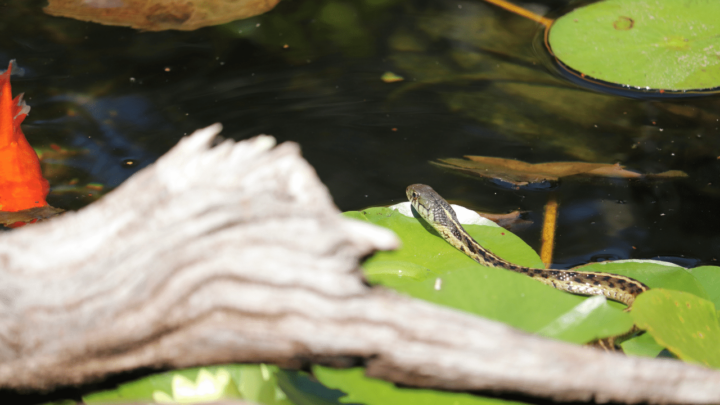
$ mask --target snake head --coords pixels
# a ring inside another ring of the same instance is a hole
[[[421,184],[414,184],[407,187],[406,194],[411,204],[421,217],[432,224],[434,216],[432,212],[438,204],[447,203],[429,186]]]
[[[414,205],[419,201],[421,203],[428,198],[433,196],[437,196],[437,193],[429,186],[422,184],[414,184],[407,187],[406,192],[407,197],[410,202]]]
[[[437,229],[450,221],[459,222],[454,211],[448,203],[433,189],[429,186],[421,184],[414,184],[407,187],[406,194],[412,205],[420,216],[428,222],[432,226]]]
[[[419,195],[418,194],[415,190],[416,189],[414,188],[420,184],[415,184],[408,186],[406,190],[406,195],[408,199],[411,203],[414,203],[417,199]]]

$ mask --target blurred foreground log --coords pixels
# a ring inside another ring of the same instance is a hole
[[[267,362],[295,368],[312,361],[365,363],[371,376],[413,386],[515,393],[566,400],[667,403],[720,403],[720,372],[669,360],[630,358],[530,336],[504,325],[365,285],[357,261],[376,249],[392,249],[398,242],[389,231],[340,217],[328,193],[292,142],[274,147],[274,138],[263,136],[239,143],[228,141],[209,147],[221,126],[215,125],[182,140],[172,151],[96,203],[76,213],[0,235],[0,386],[8,389],[44,389],[99,380],[113,373],[144,367],[183,367],[232,362]]]

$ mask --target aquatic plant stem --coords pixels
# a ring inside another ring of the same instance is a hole
[[[554,20],[536,14],[528,10],[503,0],[484,0],[497,6],[524,17],[542,24],[548,28],[553,24]]]
[[[545,206],[544,219],[543,223],[541,253],[540,252],[541,259],[547,268],[551,267],[554,247],[554,243],[558,206],[558,201],[555,193],[551,193],[548,198],[548,202]]]

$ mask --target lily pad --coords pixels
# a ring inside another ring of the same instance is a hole
[[[343,403],[350,403],[371,405],[390,404],[439,405],[508,405],[512,404],[521,405],[519,402],[482,397],[464,393],[458,393],[421,389],[400,388],[389,382],[366,377],[363,368],[341,369],[335,369],[318,366],[313,366],[313,375],[327,387],[338,389],[344,392],[348,395],[339,399]]]
[[[577,268],[577,270],[584,271],[591,271],[604,272],[622,275],[638,279],[652,288],[661,288],[687,292],[705,299],[709,298],[708,294],[700,281],[695,277],[691,271],[672,263],[654,260],[618,260],[613,261],[593,263],[583,266]],[[719,272],[720,268],[715,267]]]
[[[582,343],[627,332],[632,325],[631,317],[618,306],[611,305],[602,298],[586,304],[587,298],[562,292],[523,275],[502,269],[485,267],[477,263],[442,239],[434,230],[417,218],[408,217],[388,208],[372,208],[359,212],[351,212],[346,215],[392,229],[402,241],[403,247],[395,251],[377,253],[363,264],[367,279],[372,283],[388,286],[406,294],[506,323],[529,332],[536,332],[546,336],[578,343]],[[545,267],[538,255],[519,238],[503,228],[483,225],[465,225],[466,230],[484,246],[498,255],[514,263],[530,267]]]
[[[709,299],[718,308],[720,308],[720,267],[714,266],[701,266],[689,270],[693,276],[699,280],[708,295],[707,297],[702,297]]]
[[[647,357],[654,358],[660,354],[664,348],[663,346],[656,342],[652,335],[648,333],[644,333],[639,336],[627,340],[621,343],[621,346],[625,354],[631,356]]]
[[[263,364],[255,365],[234,364],[228,365],[185,369],[156,374],[134,381],[122,384],[115,389],[93,393],[83,397],[83,403],[90,404],[121,402],[152,402],[167,403],[216,401],[222,399],[244,399],[270,405],[292,405],[279,386],[279,379],[283,379],[283,371],[276,366]]]
[[[550,29],[548,39],[552,51],[563,64],[585,75],[608,82],[639,88],[681,91],[720,87],[720,44],[717,39],[720,34],[720,2],[714,1],[679,0],[670,1],[656,0],[605,0],[576,9],[556,20]]]
[[[406,294],[506,323],[532,333],[576,343],[584,343],[600,338],[622,334],[632,326],[632,318],[619,303],[605,301],[604,297],[582,297],[566,293],[540,283],[524,275],[500,269],[481,266],[446,242],[421,219],[407,216],[388,208],[373,208],[358,212],[349,212],[344,215],[370,222],[393,230],[402,241],[404,247],[395,251],[377,253],[363,264],[367,279],[372,283],[388,286]],[[701,299],[711,298],[694,272],[671,263],[652,260],[623,260],[613,262],[591,263],[577,270],[611,273],[628,276],[643,282],[653,289],[662,288],[685,292]],[[532,249],[510,232],[494,225],[464,225],[467,231],[482,245],[510,262],[531,267],[544,267],[539,257]],[[624,343],[630,355],[656,356],[663,348],[664,342],[640,335]],[[708,266],[697,273],[702,279],[715,277],[720,271],[718,267]]]
[[[678,356],[682,360],[706,365],[711,367],[720,368],[720,326],[715,305],[711,302],[689,293],[662,289],[654,289],[640,295],[633,305],[632,316],[638,326],[646,330],[662,345]]]
[[[577,162],[550,162],[533,164],[517,160],[493,157],[475,156],[464,156],[468,160],[456,158],[439,159],[439,162],[431,162],[432,164],[466,174],[491,179],[508,184],[516,188],[537,184],[551,182],[556,182],[559,178],[579,175],[615,178],[640,178],[644,177],[657,178],[688,177],[686,173],[679,171],[669,171],[661,173],[645,175],[624,169],[622,165],[616,164]]]

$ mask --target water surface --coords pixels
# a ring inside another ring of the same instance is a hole
[[[24,92],[32,110],[23,129],[34,147],[60,146],[88,151],[70,158],[46,161],[46,173],[54,189],[49,203],[65,209],[79,209],[96,197],[61,191],[72,181],[81,185],[96,182],[111,190],[140,168],[152,163],[187,133],[216,122],[224,124],[224,136],[240,140],[262,133],[274,135],[279,141],[297,141],[342,211],[403,201],[405,186],[416,182],[430,184],[449,200],[487,211],[524,210],[535,224],[518,234],[537,249],[541,215],[548,191],[515,190],[440,170],[427,162],[440,158],[479,155],[519,159],[531,162],[573,160],[623,164],[639,172],[685,171],[689,178],[669,181],[619,180],[563,180],[554,190],[561,200],[555,267],[568,267],[594,260],[657,257],[687,266],[715,263],[720,251],[718,199],[720,109],[717,96],[691,99],[630,98],[580,87],[557,74],[538,45],[539,25],[481,2],[426,0],[305,1],[284,0],[271,12],[251,19],[190,32],[144,32],[43,15],[40,1],[12,0],[0,7],[0,65],[14,58],[26,74],[13,79],[14,92]],[[534,6],[540,12],[566,8],[565,1],[545,1]],[[379,77],[388,70],[405,77],[404,82],[384,83]]]

